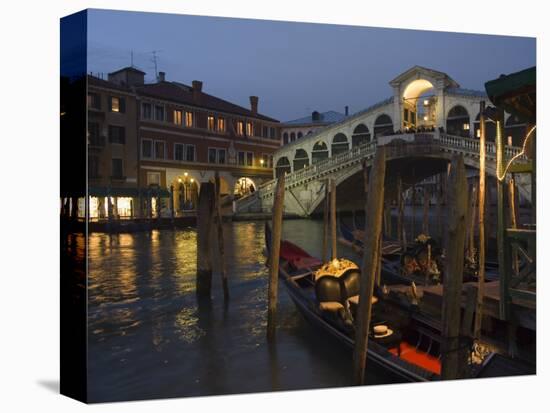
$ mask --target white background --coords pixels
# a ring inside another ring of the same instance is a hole
[[[161,0],[103,1],[19,1],[2,2],[0,17],[1,42],[0,131],[0,261],[0,410],[5,412],[20,411],[150,411],[259,411],[263,412],[326,411],[350,412],[361,411],[507,411],[542,410],[550,388],[548,384],[548,302],[550,295],[547,278],[548,219],[544,217],[548,198],[547,171],[545,150],[549,150],[547,131],[549,46],[548,13],[544,1],[417,1],[330,1],[293,1],[247,2],[239,0],[177,1]],[[290,392],[93,405],[89,407],[57,394],[59,375],[59,265],[58,261],[59,121],[59,18],[87,7],[285,20],[349,24],[370,26],[532,36],[537,36],[538,96],[538,223],[539,227],[538,282],[538,377],[533,377],[415,385],[392,385],[332,390]]]

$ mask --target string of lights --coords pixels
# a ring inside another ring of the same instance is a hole
[[[508,162],[501,176],[499,173],[499,169],[497,167],[497,179],[502,182],[505,178],[507,172],[511,165],[514,161],[525,153],[526,146],[531,135],[536,128],[535,124],[528,132],[525,138],[523,143],[521,152],[520,152],[511,158]],[[500,128],[497,127],[497,133],[500,134]]]

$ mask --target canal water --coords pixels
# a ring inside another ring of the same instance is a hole
[[[227,268],[231,295],[229,303],[224,305],[218,268],[214,265],[212,301],[199,305],[195,293],[196,253],[196,233],[194,229],[156,231],[113,235],[94,233],[89,237],[88,334],[89,398],[94,402],[287,390],[348,386],[352,384],[352,355],[329,337],[309,326],[302,318],[287,295],[284,285],[280,283],[277,334],[274,344],[267,343],[266,336],[268,271],[265,266],[264,223],[257,221],[224,224]],[[322,222],[312,220],[291,220],[284,223],[283,236],[315,254],[320,255],[322,239]],[[389,379],[380,372],[369,369],[367,379],[368,384],[388,383]],[[358,260],[352,252],[339,246],[342,256]]]

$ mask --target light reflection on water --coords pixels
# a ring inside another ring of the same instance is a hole
[[[105,401],[313,388],[351,385],[351,356],[326,337],[319,334],[304,322],[280,284],[277,339],[275,345],[268,345],[265,338],[267,314],[267,270],[265,266],[263,222],[238,222],[224,225],[226,261],[231,297],[228,305],[224,305],[215,243],[213,248],[214,260],[212,302],[198,302],[195,295],[196,249],[196,230],[168,230],[116,235],[91,234],[89,240],[89,303],[88,308],[89,354],[89,386],[91,401]],[[319,222],[307,220],[285,221],[283,235],[317,255],[320,251],[322,228]],[[372,375],[370,382],[382,382],[383,378]]]

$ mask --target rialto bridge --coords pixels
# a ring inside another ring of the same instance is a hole
[[[474,171],[479,168],[479,135],[480,101],[490,103],[484,92],[461,89],[458,84],[445,73],[421,67],[415,66],[389,82],[393,90],[393,96],[383,101],[327,127],[284,146],[274,154],[275,177],[285,174],[285,212],[306,216],[315,212],[324,198],[324,188],[328,177],[336,180],[339,198],[362,198],[363,178],[361,172],[365,161],[368,166],[373,159],[377,146],[387,146],[387,197],[391,197],[398,177],[408,186],[444,171],[454,154],[463,154],[465,165]],[[236,213],[271,211],[275,179],[258,187],[255,193],[236,201]],[[526,125],[505,114],[504,127],[505,158],[509,159],[520,153],[526,132]],[[489,177],[496,177],[496,152],[494,142],[498,125],[491,119],[486,119],[486,171]],[[521,174],[517,182],[520,194],[530,200],[530,179],[528,174]],[[514,163],[527,162],[527,158],[522,155],[515,158]]]

